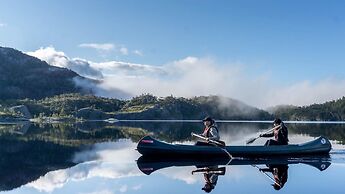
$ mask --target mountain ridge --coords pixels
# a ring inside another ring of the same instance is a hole
[[[2,88],[0,91],[0,99],[22,99],[24,98],[39,99],[64,93],[83,92],[90,92],[75,84],[74,79],[86,79],[71,70],[63,68],[52,66],[45,62],[12,48],[4,47],[0,47],[0,87]]]

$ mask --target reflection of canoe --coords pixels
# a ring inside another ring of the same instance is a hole
[[[328,168],[331,164],[329,155],[322,155],[324,156],[301,157],[287,158],[289,157],[269,157],[256,159],[244,158],[235,158],[229,163],[229,157],[219,157],[206,159],[206,158],[203,159],[190,157],[184,158],[176,158],[178,157],[161,159],[145,156],[141,156],[137,161],[138,168],[144,173],[148,175],[157,170],[170,167],[195,166],[199,168],[218,165],[279,165],[298,164],[300,163],[309,165],[314,167],[322,171]]]
[[[156,140],[149,136],[144,136],[139,142],[137,146],[137,150],[143,155],[147,155],[156,156],[160,155],[171,156],[179,156],[183,155],[188,156],[199,156],[208,157],[211,155],[222,155],[226,154],[225,150],[234,156],[256,157],[267,156],[279,156],[286,155],[284,156],[319,154],[328,154],[331,149],[331,145],[328,139],[324,137],[320,137],[312,141],[301,144],[290,145],[274,146],[227,146],[223,148],[225,149],[215,146],[200,146],[192,145],[170,144]]]

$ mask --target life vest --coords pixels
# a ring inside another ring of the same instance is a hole
[[[210,130],[211,128],[215,128],[217,131],[217,133],[219,133],[218,128],[216,126],[212,125],[208,127],[205,127],[204,132],[203,130],[203,135],[206,137],[210,137]]]

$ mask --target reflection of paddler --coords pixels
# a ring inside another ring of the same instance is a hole
[[[272,185],[275,190],[279,190],[284,186],[287,181],[288,175],[288,165],[268,165],[268,168],[260,169],[260,171],[265,172],[271,172],[273,176],[274,182]]]
[[[212,191],[215,187],[217,183],[219,174],[220,175],[224,175],[226,170],[226,168],[224,167],[218,168],[218,166],[210,166],[208,167],[202,168],[192,171],[192,175],[193,174],[197,172],[202,172],[204,176],[205,184],[203,188],[201,189],[208,193]]]

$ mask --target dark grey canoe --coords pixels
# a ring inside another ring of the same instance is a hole
[[[309,142],[303,143],[301,144],[273,146],[228,146],[224,147],[212,146],[199,146],[193,145],[171,144],[159,141],[149,136],[144,136],[138,143],[137,148],[138,152],[143,155],[158,156],[162,155],[169,156],[179,156],[183,155],[187,156],[206,157],[213,155],[222,155],[226,154],[224,149],[232,155],[238,157],[250,157],[273,156],[288,156],[301,155],[324,154],[328,154],[331,149],[331,145],[330,141],[326,138],[321,136]]]

